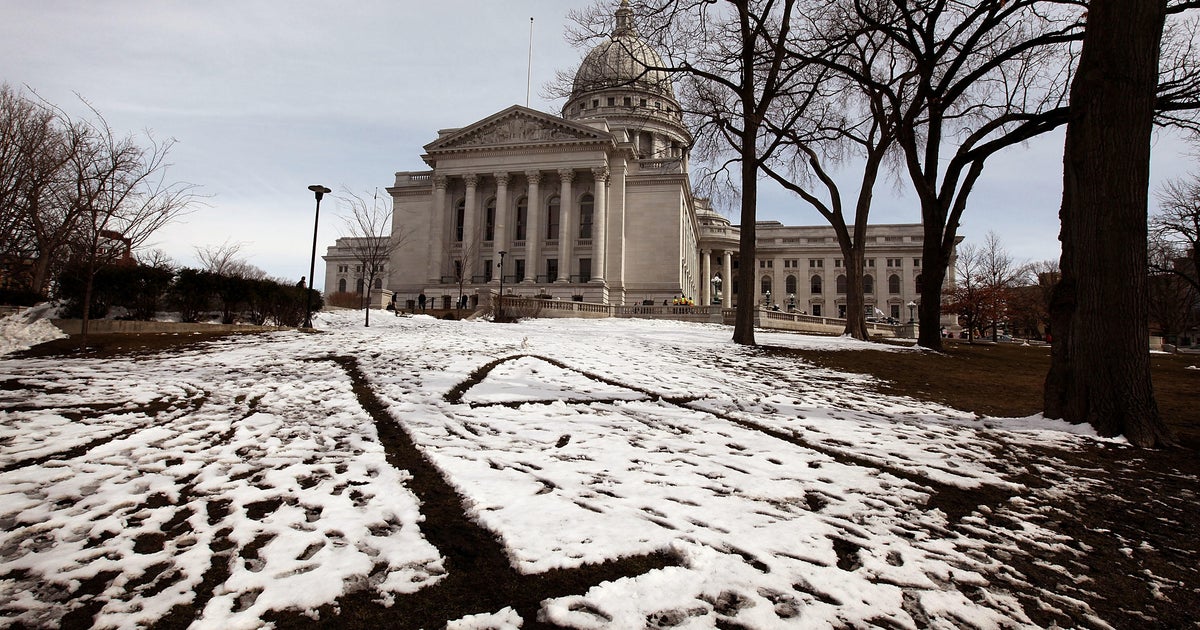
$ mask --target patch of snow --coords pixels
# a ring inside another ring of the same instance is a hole
[[[937,404],[873,392],[871,377],[834,372],[732,343],[727,326],[646,320],[531,320],[512,325],[382,315],[365,327],[361,311],[318,314],[316,335],[289,331],[226,338],[166,354],[98,360],[0,359],[0,368],[20,385],[1,391],[0,477],[0,603],[6,621],[29,626],[56,625],[68,610],[39,584],[75,585],[112,574],[94,624],[118,627],[151,625],[178,604],[201,603],[196,628],[257,627],[271,610],[315,611],[351,592],[365,592],[385,604],[435,584],[447,574],[443,555],[425,537],[420,503],[408,486],[414,473],[389,465],[371,417],[361,408],[347,375],[329,356],[353,355],[391,416],[464,499],[469,517],[496,535],[516,570],[527,575],[663,551],[680,564],[616,580],[542,603],[545,620],[571,627],[710,627],[733,618],[745,628],[864,626],[882,618],[899,627],[1023,627],[1033,625],[1004,589],[987,588],[998,557],[1064,543],[1030,515],[1053,496],[1094,491],[1083,481],[1038,491],[1015,483],[1004,454],[1027,445],[1072,448],[1096,439],[1091,430],[1041,418],[981,418]],[[947,515],[928,504],[942,490],[984,487],[1012,492],[1012,499],[967,513],[950,536]],[[844,338],[760,332],[762,344],[848,351],[881,346]],[[448,628],[518,628],[525,620],[509,607],[450,621]],[[199,588],[211,567],[229,567],[216,589]]]
[[[0,355],[30,348],[38,344],[68,336],[48,320],[57,315],[57,307],[49,303],[43,303],[0,319]]]

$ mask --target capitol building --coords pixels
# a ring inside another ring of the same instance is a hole
[[[658,304],[683,296],[702,304],[736,305],[738,265],[751,263],[756,269],[756,295],[762,304],[824,317],[844,317],[846,283],[841,252],[829,226],[788,226],[772,221],[757,224],[757,260],[741,261],[738,256],[739,228],[692,193],[688,156],[693,142],[668,75],[645,68],[664,65],[657,53],[638,37],[627,0],[617,8],[612,36],[590,51],[583,60],[560,116],[516,105],[464,126],[442,130],[423,150],[427,170],[397,173],[388,191],[393,201],[393,230],[404,230],[404,243],[393,253],[378,287],[395,293],[402,303],[424,293],[439,308],[458,299],[460,285],[474,305],[503,284],[505,295],[552,298],[607,305]],[[920,224],[870,226],[867,235],[864,291],[869,315],[908,319],[907,304],[920,298],[922,230]],[[362,270],[342,238],[326,253],[325,293],[362,291]]]

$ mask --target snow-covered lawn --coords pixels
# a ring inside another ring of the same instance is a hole
[[[1087,608],[1048,585],[996,579],[1005,558],[1038,549],[1074,552],[1071,541],[1027,516],[1050,496],[1091,492],[1084,480],[1036,490],[1021,483],[1007,454],[1026,447],[1072,449],[1097,439],[1073,428],[1035,418],[993,419],[871,391],[867,377],[838,374],[730,342],[726,327],[654,321],[532,320],[513,325],[375,316],[365,329],[357,312],[321,315],[318,334],[287,332],[229,338],[168,353],[111,359],[0,359],[0,625],[54,626],[72,616],[93,616],[96,627],[144,627],[192,604],[197,628],[258,628],[270,610],[315,611],[349,593],[366,592],[383,605],[418,596],[455,570],[430,538],[411,472],[389,465],[380,435],[338,357],[353,357],[385,411],[463,499],[468,517],[498,539],[514,571],[524,575],[667,551],[674,564],[541,602],[542,620],[575,628],[714,627],[720,619],[755,628],[883,625],[887,627],[1036,626],[1014,592],[1043,590],[1047,610]],[[515,609],[465,610],[451,628],[515,627],[523,621]],[[858,341],[759,332],[760,344],[854,350]],[[955,511],[949,499],[983,491],[1006,500]],[[1071,568],[1048,567],[1070,580]]]

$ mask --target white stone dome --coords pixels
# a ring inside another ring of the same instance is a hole
[[[627,0],[623,0],[621,7],[616,12],[617,25],[610,39],[598,45],[585,56],[574,79],[571,100],[585,94],[613,88],[642,90],[674,100],[674,93],[669,74],[665,71],[648,69],[665,66],[659,54],[639,37],[632,25],[632,13]]]

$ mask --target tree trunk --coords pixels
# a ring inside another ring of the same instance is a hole
[[[756,238],[756,217],[757,177],[758,171],[748,154],[743,153],[742,166],[742,180],[741,219],[739,249],[738,289],[733,342],[743,345],[756,345],[754,330],[754,317],[756,305],[756,271],[755,266]]]
[[[364,287],[366,299],[364,306],[365,318],[364,327],[369,327],[369,322],[371,298],[371,284],[369,281],[365,289]]]
[[[1125,435],[1136,446],[1151,447],[1168,445],[1175,441],[1159,416],[1152,388],[1148,350],[1147,200],[1151,136],[1158,71],[1158,55],[1165,15],[1164,0],[1092,0],[1079,68],[1072,87],[1064,157],[1064,190],[1061,210],[1062,278],[1051,304],[1053,333],[1052,364],[1045,383],[1045,416],[1090,424],[1103,436]]]
[[[864,253],[861,247],[857,248],[847,243],[841,248],[845,262],[846,284],[846,325],[843,334],[862,340],[868,340],[865,310],[865,302],[863,290],[863,273]]]
[[[942,235],[940,226],[925,223],[921,275],[922,283],[918,308],[918,345],[936,351],[942,351],[941,322],[940,324],[942,290],[949,262],[943,254],[940,246]]]

